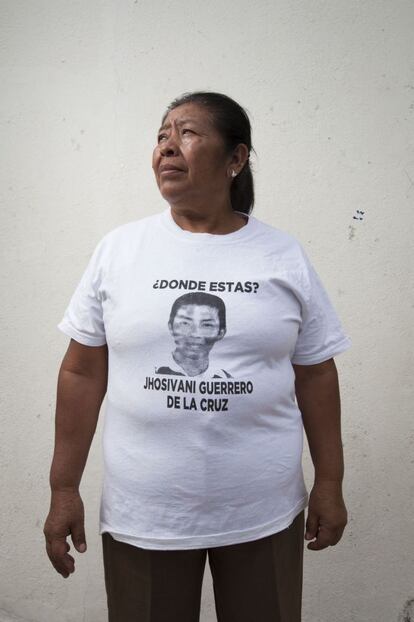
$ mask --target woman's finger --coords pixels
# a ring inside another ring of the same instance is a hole
[[[319,522],[318,515],[310,510],[309,509],[306,522],[306,526],[305,539],[310,540],[316,537],[318,532]]]
[[[49,548],[47,547],[48,554],[51,561],[56,570],[63,576],[73,573],[75,569],[74,566],[74,558],[68,554],[68,544],[65,539],[60,538],[50,541]]]
[[[316,539],[308,544],[307,548],[311,550],[321,550],[330,546],[330,533],[323,529],[319,529]]]
[[[311,550],[321,550],[330,546],[334,546],[340,540],[341,534],[339,534],[337,529],[332,529],[322,526],[319,530],[315,540],[309,543],[307,548]]]

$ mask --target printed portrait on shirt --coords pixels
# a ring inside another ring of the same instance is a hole
[[[204,292],[189,292],[176,299],[172,306],[168,323],[169,332],[175,344],[175,349],[169,351],[168,358],[165,363],[155,368],[155,373],[185,376],[197,376],[203,374],[213,378],[231,378],[230,374],[222,369],[209,370],[210,352],[216,343],[226,335],[226,311],[224,302],[220,297]]]

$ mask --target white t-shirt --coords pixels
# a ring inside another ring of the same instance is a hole
[[[285,529],[307,505],[308,495],[302,473],[303,424],[295,396],[293,363],[306,365],[320,363],[346,350],[350,345],[328,296],[300,243],[292,236],[249,215],[246,225],[229,234],[194,233],[183,229],[174,221],[169,205],[164,211],[117,227],[100,240],[58,326],[60,330],[80,343],[90,346],[108,345],[109,360],[108,384],[103,435],[104,477],[100,513],[100,533],[109,532],[115,539],[148,549],[191,549],[228,545],[258,539]]]

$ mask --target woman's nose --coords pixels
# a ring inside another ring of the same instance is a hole
[[[171,133],[169,137],[164,139],[160,144],[160,151],[162,155],[169,155],[176,154],[178,150],[177,143],[175,138],[172,133]]]

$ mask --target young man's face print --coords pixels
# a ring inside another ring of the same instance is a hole
[[[221,340],[224,336],[226,331],[224,328],[220,329],[220,323],[218,309],[212,306],[201,304],[185,304],[180,306],[176,313],[172,323],[169,321],[169,328],[176,345],[176,349],[183,355],[190,358],[197,358],[205,356],[211,349],[217,341]]]

